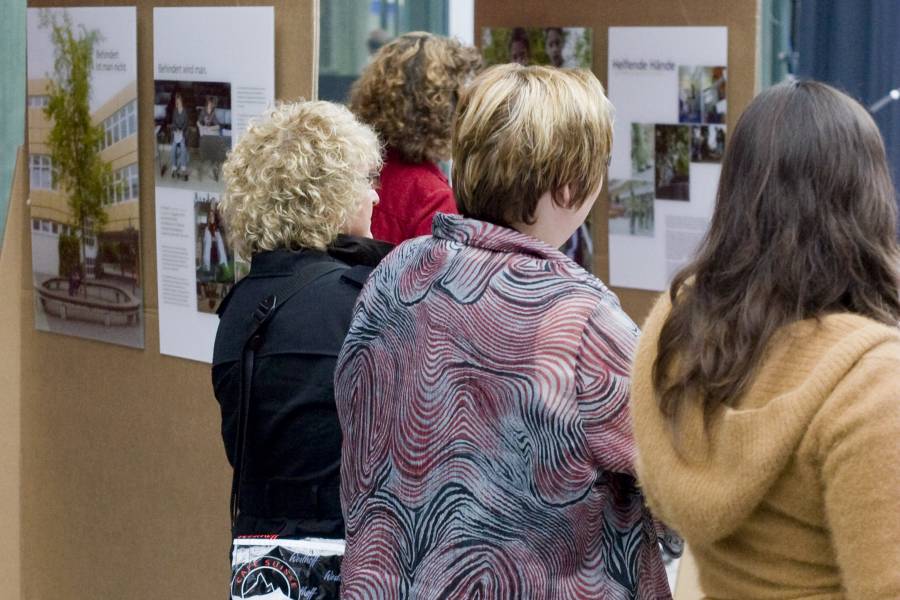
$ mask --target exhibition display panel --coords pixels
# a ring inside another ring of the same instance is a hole
[[[249,264],[232,252],[218,206],[225,186],[220,171],[226,155],[253,119],[274,103],[274,12],[272,7],[192,7],[154,9],[154,170],[156,209],[156,254],[161,353],[210,363],[218,318],[215,311],[237,280],[249,270]],[[241,36],[234,36],[233,24],[241,23]]]
[[[96,30],[80,11],[103,11],[102,38],[93,57],[105,70],[89,77],[121,78],[122,84],[102,100],[99,83],[87,107],[91,122],[101,128],[99,157],[110,165],[111,178],[93,218],[76,219],[46,141],[53,124],[44,111],[52,67],[52,40],[46,43],[44,65],[30,68],[41,19],[29,16],[28,139],[13,186],[7,239],[24,257],[3,271],[18,280],[5,297],[6,318],[17,320],[20,361],[13,366],[21,400],[9,420],[21,426],[21,476],[11,487],[20,487],[21,533],[12,543],[20,548],[20,584],[34,598],[175,597],[207,598],[222,595],[228,576],[228,465],[221,447],[218,410],[208,380],[217,304],[240,274],[240,261],[231,253],[216,214],[222,188],[221,161],[245,126],[239,101],[258,114],[268,101],[316,97],[319,12],[326,4],[312,0],[243,0],[240,6],[220,0],[196,0],[189,9],[176,0],[124,0],[120,8],[105,0],[28,0],[29,10],[66,9],[74,23]],[[686,0],[675,5],[665,0],[549,3],[537,0],[475,0],[474,40],[484,46],[483,31],[519,28],[589,32],[590,65],[615,101],[621,89],[610,61],[621,48],[614,28],[704,28],[703,57],[662,57],[671,47],[652,31],[641,41],[641,56],[624,56],[628,61],[658,59],[677,64],[667,87],[676,96],[675,112],[662,117],[618,106],[617,128],[611,179],[653,184],[653,215],[629,197],[610,198],[616,189],[610,181],[589,220],[593,273],[612,286],[631,318],[640,323],[674,268],[666,259],[668,250],[633,259],[648,281],[631,279],[616,236],[641,243],[652,225],[654,240],[668,241],[662,206],[686,209],[708,202],[694,186],[718,167],[720,131],[724,138],[755,89],[758,2]],[[622,138],[644,147],[636,177]],[[270,16],[220,19],[224,11],[252,8]],[[173,121],[177,93],[187,122],[178,136]],[[687,201],[680,170],[688,146]],[[705,91],[726,80],[719,99]],[[679,92],[697,89],[681,106]],[[682,148],[674,161],[668,147]],[[648,262],[661,271],[651,278]],[[580,56],[572,45],[568,57]]]

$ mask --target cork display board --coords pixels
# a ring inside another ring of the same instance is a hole
[[[0,480],[0,507],[8,508],[17,489],[21,511],[20,528],[5,539],[16,546],[6,564],[21,567],[0,596],[89,600],[100,598],[217,598],[226,595],[230,539],[228,505],[231,474],[221,442],[219,408],[213,396],[208,365],[160,355],[154,188],[154,7],[184,6],[275,6],[275,97],[284,100],[316,97],[319,0],[110,0],[28,0],[28,7],[137,6],[138,75],[137,79],[141,281],[143,285],[144,350],[34,331],[34,295],[32,281],[27,155],[20,152],[0,271],[17,279],[4,289],[3,327],[8,353],[15,354],[0,372],[10,402],[0,404],[6,427],[3,442],[20,465]],[[590,27],[594,70],[605,84],[609,26],[728,26],[729,129],[752,97],[756,79],[757,1],[739,0],[574,0],[564,3],[535,0],[475,0],[475,40],[483,27]],[[594,271],[602,280],[608,280],[606,193],[593,210]],[[657,294],[637,290],[615,289],[628,313],[640,324]]]
[[[21,164],[17,176],[26,180],[14,186],[9,228],[18,230],[6,238],[21,245],[3,257],[19,257],[16,311],[20,320],[21,508],[21,591],[27,598],[214,598],[226,595],[229,572],[228,492],[231,476],[219,433],[220,414],[211,389],[209,366],[160,355],[155,253],[153,8],[186,5],[176,0],[99,1],[29,0],[28,7],[137,6],[138,73],[138,139],[142,274],[146,340],[143,350],[34,331],[30,241],[27,202],[27,170]],[[315,97],[316,88],[318,4],[313,0],[241,0],[240,6],[275,6],[275,96],[284,100]],[[192,0],[190,6],[236,6],[236,2]]]

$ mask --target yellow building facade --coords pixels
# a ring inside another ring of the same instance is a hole
[[[105,129],[100,157],[112,166],[113,176],[103,202],[108,220],[96,238],[88,237],[85,241],[85,261],[88,267],[88,276],[93,276],[94,265],[101,243],[136,244],[140,230],[138,154],[137,133],[137,83],[132,81],[92,113],[93,122]],[[58,237],[64,233],[77,233],[67,194],[56,186],[53,175],[53,166],[47,141],[52,125],[44,112],[48,99],[49,79],[30,79],[28,83],[28,133],[31,227],[33,254],[33,268],[36,279],[39,274],[55,276],[59,275]],[[120,274],[138,279],[139,265],[135,265],[132,273],[119,266]]]

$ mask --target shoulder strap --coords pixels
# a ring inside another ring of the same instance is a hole
[[[239,511],[240,492],[246,461],[246,441],[255,353],[262,347],[266,327],[277,310],[291,298],[312,283],[328,274],[346,268],[343,264],[328,261],[315,263],[303,269],[272,294],[264,298],[245,322],[241,359],[240,384],[240,401],[238,409],[236,428],[235,457],[230,506],[232,529],[234,533]]]
[[[360,289],[365,285],[367,279],[373,270],[371,266],[358,265],[351,268],[342,274],[341,279],[351,284]]]

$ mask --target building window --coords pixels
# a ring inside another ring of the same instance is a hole
[[[40,189],[51,190],[56,189],[51,157],[48,155],[32,154],[29,156],[30,178],[30,185],[31,189]]]
[[[127,129],[127,135],[132,135],[136,133],[137,129],[136,101],[132,101],[125,107],[126,111]]]
[[[104,133],[104,148],[109,146],[136,133],[137,129],[136,100],[133,100],[107,118],[103,121]]]
[[[106,197],[103,203],[109,205],[132,200],[136,200],[139,196],[139,188],[138,167],[137,163],[133,163],[114,172],[111,180],[107,187]]]
[[[48,233],[59,234],[60,230],[66,227],[54,221],[41,219],[32,219],[32,227],[33,231]]]
[[[128,199],[138,199],[139,195],[139,188],[138,167],[137,163],[127,166],[126,169],[126,174],[129,190]]]
[[[29,95],[27,102],[28,106],[34,108],[43,108],[49,105],[49,95]]]
[[[356,0],[329,0],[320,4],[319,99],[342,102],[347,100],[350,88],[360,72],[380,46],[397,36],[410,31],[422,30],[442,35],[454,34],[447,29],[451,0],[373,0],[367,3]]]

